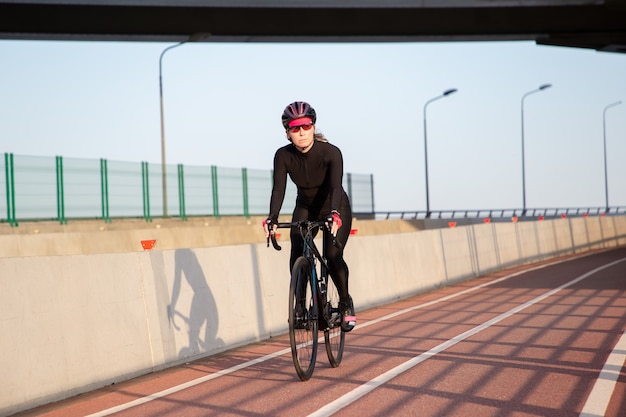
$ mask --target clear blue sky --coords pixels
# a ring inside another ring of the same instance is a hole
[[[459,92],[429,104],[427,114],[431,210],[458,209],[517,208],[522,206],[521,139],[521,97],[545,82],[553,87],[525,98],[526,185],[527,207],[604,207],[603,109],[620,99],[623,103],[606,111],[606,128],[610,206],[626,205],[626,54],[603,53],[590,50],[543,46],[528,42],[474,42],[470,43],[284,44],[199,43],[182,45],[165,53],[163,68],[167,162],[173,164],[271,169],[274,150],[287,143],[279,120],[284,106],[295,100],[309,101],[318,111],[318,128],[343,151],[346,172],[374,175],[376,211],[425,209],[423,108],[426,101],[453,87]],[[0,151],[23,155],[55,156],[160,163],[159,54],[171,43],[137,43],[0,41]]]

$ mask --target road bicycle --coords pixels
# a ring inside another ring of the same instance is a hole
[[[326,221],[303,221],[274,224],[279,228],[297,228],[304,241],[304,247],[302,256],[298,257],[292,269],[289,293],[288,317],[291,351],[294,365],[299,378],[304,381],[312,376],[315,366],[317,354],[319,330],[323,330],[326,352],[331,366],[336,367],[340,365],[343,355],[345,339],[345,333],[341,328],[341,314],[339,308],[339,295],[333,280],[329,279],[327,259],[323,256],[330,231],[326,225]],[[314,238],[319,229],[323,230],[322,253],[318,250]],[[269,247],[270,237],[273,246],[277,251],[282,249],[277,242],[275,233],[271,233],[267,243]],[[333,245],[340,247],[341,243],[332,238]]]

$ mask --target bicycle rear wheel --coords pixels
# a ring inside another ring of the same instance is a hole
[[[297,374],[302,381],[307,380],[312,376],[316,360],[318,341],[318,322],[317,318],[318,306],[315,289],[312,285],[310,263],[305,257],[300,257],[296,261],[292,270],[292,274],[289,295],[289,332],[292,357]]]
[[[329,275],[327,281],[327,303],[325,309],[325,315],[331,318],[328,328],[324,332],[326,351],[330,363],[332,367],[337,367],[341,364],[344,349],[345,339],[345,333],[341,329],[341,314],[339,308],[339,295],[336,287],[331,277]]]

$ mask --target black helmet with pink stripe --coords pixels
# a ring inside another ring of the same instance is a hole
[[[288,105],[284,110],[282,116],[282,123],[285,129],[289,128],[291,122],[298,119],[310,119],[309,123],[316,124],[316,113],[314,109],[307,103],[303,101],[297,101]]]

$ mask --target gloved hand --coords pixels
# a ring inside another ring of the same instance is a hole
[[[271,233],[275,233],[277,228],[277,224],[276,226],[277,221],[269,217],[267,219],[262,222],[262,223],[266,238],[269,238],[270,234],[271,230]]]
[[[336,236],[338,230],[342,225],[342,221],[339,213],[335,210],[333,210],[327,217],[327,227],[329,227],[331,232],[332,236]]]

